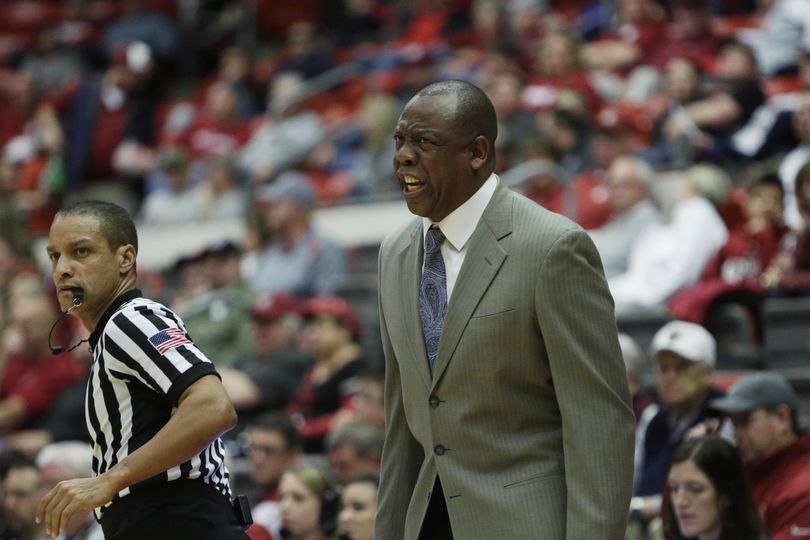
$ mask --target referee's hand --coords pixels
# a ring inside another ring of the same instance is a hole
[[[72,514],[82,510],[90,510],[105,504],[114,497],[116,490],[107,477],[103,475],[98,477],[74,479],[60,482],[41,500],[37,510],[36,519],[37,523],[45,522],[47,535],[55,537],[63,532]]]

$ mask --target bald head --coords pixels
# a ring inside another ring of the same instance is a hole
[[[494,147],[494,143],[497,137],[497,118],[494,106],[485,92],[473,84],[460,80],[449,80],[431,84],[422,89],[416,97],[439,96],[450,95],[455,97],[455,108],[453,115],[455,127],[463,133],[482,135],[489,141],[490,147]],[[491,152],[488,158],[488,165],[494,168],[495,153]]]

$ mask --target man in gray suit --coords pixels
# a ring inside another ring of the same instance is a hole
[[[514,539],[623,539],[633,475],[633,417],[614,318],[614,309],[597,253],[587,234],[577,225],[510,191],[493,173],[497,122],[491,102],[479,88],[459,80],[430,84],[407,104],[396,126],[394,170],[410,211],[420,217],[382,242],[379,261],[381,326],[386,365],[385,401],[386,429],[375,539]]]

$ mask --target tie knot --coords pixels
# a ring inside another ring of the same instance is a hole
[[[444,233],[437,227],[430,227],[427,232],[425,240],[425,252],[428,254],[432,254],[438,252],[442,243],[445,239]]]

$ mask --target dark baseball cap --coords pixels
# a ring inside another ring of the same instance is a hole
[[[209,245],[205,248],[204,253],[207,256],[221,257],[236,256],[241,255],[242,249],[238,243],[228,239],[224,239]]]
[[[798,398],[795,391],[787,379],[782,375],[776,372],[758,372],[744,376],[734,385],[726,396],[712,400],[710,404],[710,408],[727,413],[745,413],[761,407],[770,410],[774,409],[782,404],[787,405],[789,409],[795,411],[798,407]]]

